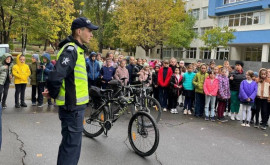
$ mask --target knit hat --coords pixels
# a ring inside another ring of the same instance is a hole
[[[36,58],[36,61],[39,61],[39,55],[37,54],[33,54],[32,56],[35,60]]]
[[[244,64],[242,61],[237,61],[236,60],[235,65],[241,65],[243,68]]]
[[[254,77],[258,77],[259,76],[258,72],[254,72]]]

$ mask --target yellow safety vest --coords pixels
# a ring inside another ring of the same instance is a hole
[[[77,59],[76,64],[74,70],[74,75],[76,100],[76,105],[80,105],[87,104],[89,101],[88,82],[88,80],[86,68],[86,64],[84,54],[84,50],[80,47],[75,44],[76,43],[70,42],[63,46],[57,55],[57,61],[64,49],[68,46],[72,46],[76,49],[77,53]],[[61,106],[65,105],[65,80],[63,80],[63,82],[60,88],[60,91],[56,99],[56,105]]]

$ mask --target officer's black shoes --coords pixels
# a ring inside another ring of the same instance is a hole
[[[27,107],[26,103],[24,102],[22,102],[21,105],[21,107]]]
[[[21,107],[17,102],[15,105],[15,108],[20,108]]]

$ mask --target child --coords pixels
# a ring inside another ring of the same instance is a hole
[[[171,97],[172,101],[171,110],[170,112],[174,114],[177,114],[178,112],[176,108],[177,104],[178,98],[182,93],[182,90],[183,78],[181,74],[180,69],[181,68],[177,67],[176,66],[175,71],[171,78],[170,82],[171,86],[172,98]]]
[[[23,107],[27,107],[26,103],[25,102],[25,93],[26,85],[28,82],[28,78],[30,75],[30,70],[28,65],[26,64],[25,63],[25,56],[23,55],[18,55],[16,59],[16,63],[13,67],[12,70],[12,74],[14,75],[15,93],[15,107],[18,108]],[[19,96],[20,94],[20,99],[21,103],[19,103]]]
[[[91,52],[91,53],[86,63],[88,78],[88,86],[90,89],[90,86],[97,86],[97,81],[100,74],[100,67],[99,63],[96,59],[96,55],[98,55],[94,52]]]
[[[235,71],[231,72],[229,76],[230,81],[231,99],[231,120],[240,120],[240,117],[239,119],[238,114],[240,106],[240,101],[238,95],[239,97],[239,91],[241,82],[246,78],[245,76],[245,72],[243,70],[244,63],[241,61],[236,61],[235,64]]]
[[[50,55],[51,54],[45,53],[44,53],[41,58],[41,62],[39,66],[38,64],[37,74],[38,88],[38,107],[42,107],[43,105],[43,97],[42,92],[44,92],[44,88],[46,87],[46,81],[48,78],[49,73],[52,71],[54,66],[53,65],[50,61],[51,60]],[[50,98],[49,100],[48,98],[48,106],[53,105]]]
[[[193,102],[194,96],[194,86],[192,82],[194,77],[195,77],[195,73],[193,71],[193,65],[191,64],[189,64],[187,68],[187,71],[189,72],[184,73],[183,78],[183,85],[185,98],[184,105],[184,112],[182,112],[186,115],[187,114],[191,115],[192,114],[191,111],[191,107]]]
[[[149,66],[144,66],[144,68],[138,73],[140,73],[139,76],[139,81],[141,82],[145,82],[144,86],[146,87],[150,86],[150,85],[152,82],[152,77]],[[147,81],[149,82],[146,82]]]
[[[12,79],[12,75],[13,59],[11,54],[7,53],[5,53],[2,57],[2,63],[0,65],[0,100],[2,103],[2,108],[5,109],[7,107],[6,102],[7,97],[9,88],[9,85]],[[2,95],[3,93],[3,97],[2,99]]]
[[[37,68],[39,64],[39,55],[37,54],[33,54],[32,57],[32,62],[29,66],[31,74],[29,78],[31,79],[30,85],[31,83],[32,87],[32,94],[31,96],[32,106],[35,106],[36,104],[37,99],[36,98],[37,81]]]
[[[210,117],[211,115],[211,121],[215,121],[214,115],[215,117],[215,103],[217,94],[219,87],[219,82],[215,75],[214,71],[208,71],[208,75],[209,75],[206,79],[204,83],[203,89],[205,94],[205,120],[209,121],[209,105],[211,100],[211,112]]]
[[[267,103],[267,99],[269,99],[269,86],[270,88],[269,82],[270,82],[268,78],[267,77],[267,69],[263,68],[259,71],[258,86],[257,95],[255,119],[255,123],[254,127],[257,128],[259,128],[259,113],[261,109],[262,124],[261,129],[266,130],[266,124],[268,123],[269,115],[269,109]]]
[[[258,99],[256,96],[255,101],[251,108],[251,117],[250,124],[254,124],[254,117],[256,113],[256,106]],[[257,83],[258,83],[258,75],[259,77],[258,72],[254,72],[254,77],[251,79],[254,81]]]
[[[209,76],[208,75],[206,72],[207,68],[207,65],[205,64],[201,64],[200,70],[195,76],[193,80],[193,83],[195,87],[195,114],[193,114],[197,117],[202,117],[203,115],[204,108],[205,102],[205,97],[203,87],[205,79]]]
[[[115,73],[114,78],[120,81],[124,86],[127,85],[129,79],[129,75],[128,71],[126,67],[126,60],[122,60],[120,63],[119,67],[117,68]],[[124,82],[120,79],[125,78],[126,78]]]
[[[250,70],[246,72],[246,80],[242,81],[240,85],[239,95],[240,103],[242,111],[242,126],[250,127],[250,124],[249,124],[251,117],[251,107],[254,102],[257,92],[257,83],[254,81],[252,79],[254,75],[253,71]]]
[[[226,109],[227,102],[230,97],[230,91],[229,82],[229,78],[226,76],[227,70],[226,68],[222,68],[221,70],[221,74],[222,75],[218,76],[219,84],[218,96],[218,101],[219,101],[217,110],[218,112],[218,118],[217,120],[222,122],[226,122],[227,121],[223,116]]]
[[[159,64],[158,66],[157,64],[154,68],[155,71],[152,75],[152,85],[154,97],[156,100],[159,100],[159,96],[158,81],[158,72],[160,68]]]
[[[111,66],[112,62],[110,58],[107,58],[106,61],[106,66],[103,66],[100,72],[101,77],[102,81],[102,89],[106,89],[106,88],[108,84],[108,82],[112,80],[115,73],[115,69],[112,65]]]

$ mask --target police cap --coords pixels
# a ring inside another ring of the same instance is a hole
[[[84,17],[78,17],[80,18],[76,18],[72,23],[71,30],[75,30],[76,29],[85,27],[90,29],[93,30],[97,30],[99,27],[91,23],[91,21]]]

